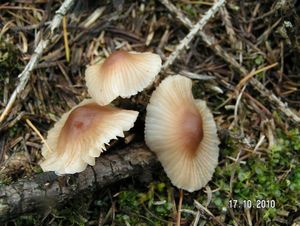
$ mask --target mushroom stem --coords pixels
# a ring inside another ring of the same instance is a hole
[[[180,226],[181,224],[181,213],[183,198],[183,191],[181,188],[179,191],[179,200],[177,213],[177,217],[176,226]]]

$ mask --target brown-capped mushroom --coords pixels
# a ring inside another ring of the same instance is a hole
[[[138,115],[137,111],[119,109],[111,106],[101,106],[97,104],[92,100],[84,100],[78,105],[72,108],[69,112],[65,113],[48,133],[47,141],[48,148],[45,144],[42,149],[42,154],[45,159],[40,165],[44,171],[54,171],[58,174],[71,174],[82,171],[86,168],[87,164],[91,165],[95,165],[95,157],[98,157],[105,148],[106,145],[113,139],[117,139],[117,137],[124,137],[123,131],[128,131],[134,124]]]
[[[191,90],[192,86],[192,81],[185,77],[177,75],[164,79],[153,93],[147,108],[145,131],[145,140],[150,149],[156,153],[158,158],[172,183],[179,188],[192,192],[201,188],[206,185],[211,178],[218,163],[219,147],[218,149],[219,140],[217,134],[216,125],[213,116],[203,100],[194,100]]]
[[[137,52],[128,52],[120,50],[113,53],[106,59],[100,63],[87,67],[85,74],[85,78],[88,91],[92,98],[100,105],[107,105],[119,96],[125,98],[136,94],[141,91],[153,82],[156,76],[159,72],[161,68],[161,59],[159,55],[148,52],[141,53]]]

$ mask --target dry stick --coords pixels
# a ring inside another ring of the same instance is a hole
[[[259,91],[262,96],[266,98],[271,102],[275,104],[281,112],[287,116],[296,123],[300,123],[300,117],[296,114],[284,103],[271,91],[267,89],[264,85],[255,78],[251,78],[249,81],[252,86]],[[207,34],[202,31],[199,31],[199,34],[202,38],[205,43],[219,56],[225,61],[229,63],[234,69],[245,76],[249,73],[246,68],[242,66],[234,59],[232,55],[227,53],[221,46],[217,44],[215,37]],[[193,23],[178,9],[170,2],[167,0],[161,0],[161,3],[165,5],[165,6],[170,12],[174,13],[179,20],[188,28],[193,28]]]
[[[190,28],[190,32],[186,35],[184,39],[182,39],[178,45],[176,47],[175,51],[172,52],[169,56],[165,62],[162,67],[163,70],[170,66],[182,51],[185,47],[187,47],[192,40],[199,31],[200,30],[202,30],[205,25],[206,25],[210,18],[212,18],[215,14],[225,2],[225,0],[219,0],[212,6],[196,24],[191,27]]]
[[[78,174],[61,176],[57,176],[52,172],[46,172],[36,175],[32,178],[24,178],[12,183],[9,185],[0,184],[0,224],[10,219],[15,218],[22,214],[32,212],[42,213],[63,203],[69,199],[85,192],[104,187],[125,178],[132,176],[139,175],[145,171],[150,170],[159,166],[158,162],[154,154],[143,144],[136,144],[115,150],[111,150],[96,160],[95,167],[89,167],[84,171]]]
[[[59,27],[63,18],[70,8],[71,8],[75,1],[73,0],[65,0],[61,6],[55,13],[55,15],[50,25],[51,33],[53,35],[54,35],[54,31]]]
[[[19,82],[12,95],[11,95],[9,100],[5,108],[0,117],[0,123],[4,120],[7,115],[12,107],[17,97],[24,89],[30,77],[30,75],[33,70],[37,64],[45,49],[48,45],[54,34],[55,29],[59,27],[63,17],[71,7],[75,1],[73,0],[65,0],[63,4],[61,6],[56,12],[54,17],[50,25],[49,24],[51,32],[47,38],[48,39],[41,39],[38,44],[34,52],[26,66],[23,71],[19,74],[18,79],[19,77]]]

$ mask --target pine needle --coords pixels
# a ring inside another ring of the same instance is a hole
[[[33,130],[40,138],[45,145],[49,152],[52,152],[51,148],[50,148],[45,139],[39,131],[32,123],[29,119],[26,119],[26,122]]]
[[[65,48],[66,60],[69,64],[70,61],[70,50],[68,40],[67,24],[66,16],[64,16],[63,19],[63,28],[64,44]]]

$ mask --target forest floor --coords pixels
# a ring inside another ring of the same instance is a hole
[[[184,192],[181,219],[181,225],[287,225],[300,225],[300,128],[299,124],[300,106],[300,2],[296,0],[257,1],[245,0],[229,0],[208,23],[201,34],[194,37],[191,43],[164,72],[165,76],[176,73],[192,78],[194,98],[204,99],[214,115],[221,141],[220,148],[219,164],[211,181],[202,190],[192,193]],[[0,124],[0,183],[2,187],[13,182],[42,172],[40,166],[42,140],[29,124],[33,125],[44,137],[61,115],[88,96],[84,80],[86,66],[106,57],[113,51],[119,49],[156,52],[165,61],[184,37],[189,33],[190,27],[179,19],[160,0],[140,1],[125,1],[121,0],[105,1],[79,0],[68,12],[52,41],[46,48],[30,76],[28,83],[19,95],[7,115]],[[170,183],[162,168],[154,171],[148,170],[141,176],[128,178],[103,189],[78,196],[62,206],[40,213],[31,213],[5,223],[11,225],[171,225],[176,222],[179,190]],[[12,1],[0,1],[0,114],[2,113],[18,83],[18,77],[30,59],[38,42],[47,33],[45,29],[62,3],[56,0],[16,0]],[[141,111],[136,127],[130,133],[130,143],[143,143],[143,127],[147,98],[141,93],[129,99],[117,99],[114,104]],[[183,15],[194,23],[214,4],[213,0],[197,1],[171,1]],[[250,200],[254,208],[232,206],[235,199],[242,205]],[[214,42],[210,45],[202,39],[205,37],[214,37]],[[119,139],[119,143],[126,145],[127,140]],[[278,99],[285,105],[280,106]],[[259,84],[266,88],[262,90]]]

